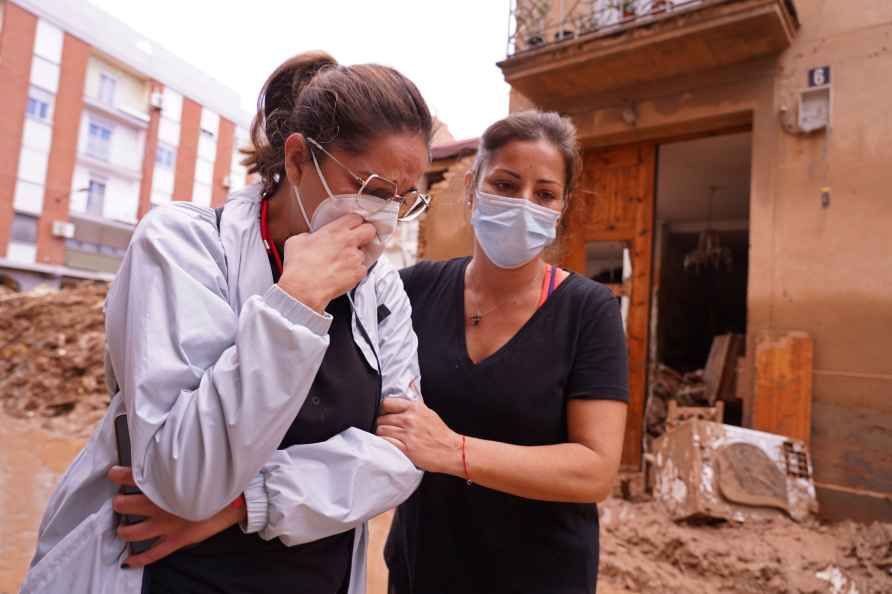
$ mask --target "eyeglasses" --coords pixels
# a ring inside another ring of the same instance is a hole
[[[429,207],[431,196],[414,190],[402,195],[397,194],[398,187],[397,183],[381,176],[373,174],[365,178],[355,173],[312,138],[307,137],[306,141],[344,169],[356,182],[359,186],[356,198],[358,208],[369,214],[373,214],[382,210],[394,202],[399,205],[398,216],[398,221],[403,222],[411,221],[419,217]],[[313,148],[311,148],[311,155],[319,177],[329,195],[334,195],[323,176]]]

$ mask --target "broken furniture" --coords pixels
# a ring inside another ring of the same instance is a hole
[[[652,452],[654,497],[660,501],[674,520],[712,519],[741,521],[775,516],[784,513],[799,522],[816,513],[818,508],[808,451],[804,442],[783,436],[697,419],[692,419],[681,423],[656,440]]]
[[[722,423],[724,414],[724,402],[717,402],[714,407],[695,406],[687,407],[680,406],[673,400],[668,403],[668,412],[666,420],[666,430],[670,431],[682,423],[692,419],[698,419],[718,423]]]

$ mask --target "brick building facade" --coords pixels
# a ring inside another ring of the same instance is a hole
[[[250,115],[241,110],[237,94],[148,40],[121,22],[84,1],[42,0],[0,0],[0,270],[18,281],[22,288],[67,277],[107,277],[115,271],[137,221],[154,206],[178,199],[209,206],[222,204],[228,192],[245,184],[245,171],[238,163],[237,147],[247,142]]]

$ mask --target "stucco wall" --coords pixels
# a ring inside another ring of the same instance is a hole
[[[428,212],[420,223],[419,236],[419,259],[436,260],[443,260],[471,254],[473,247],[473,234],[468,221],[469,214],[465,205],[466,199],[464,184],[464,175],[473,163],[473,157],[467,157],[449,165],[444,175],[444,179],[432,186],[430,190],[432,201]]]
[[[892,246],[887,231],[892,217],[892,116],[889,109],[892,87],[892,4],[883,0],[795,0],[802,26],[791,47],[780,56],[608,93],[571,111],[585,146],[605,146],[649,139],[671,139],[687,134],[751,125],[753,132],[750,226],[750,272],[748,288],[748,348],[752,354],[755,337],[766,331],[806,330],[815,340],[812,446],[818,483],[880,494],[892,495],[892,356]],[[832,67],[832,130],[808,136],[792,135],[783,131],[778,114],[782,107],[795,108],[799,91],[806,86],[808,69],[825,65]],[[524,109],[530,102],[515,92],[511,99],[511,110]],[[627,124],[621,115],[630,106],[637,112],[637,123]],[[822,187],[831,187],[831,203],[822,208]],[[752,358],[748,359],[746,380],[752,391]],[[892,497],[881,504],[892,512]]]

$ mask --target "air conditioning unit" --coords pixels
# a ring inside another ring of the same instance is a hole
[[[231,187],[232,183],[231,175],[227,175],[223,177],[222,181],[222,185],[225,189],[229,189]]]
[[[75,226],[72,222],[57,220],[52,223],[52,236],[68,239],[73,239],[75,231]]]
[[[151,93],[150,98],[150,106],[154,109],[163,109],[163,95],[160,91],[156,91]]]

